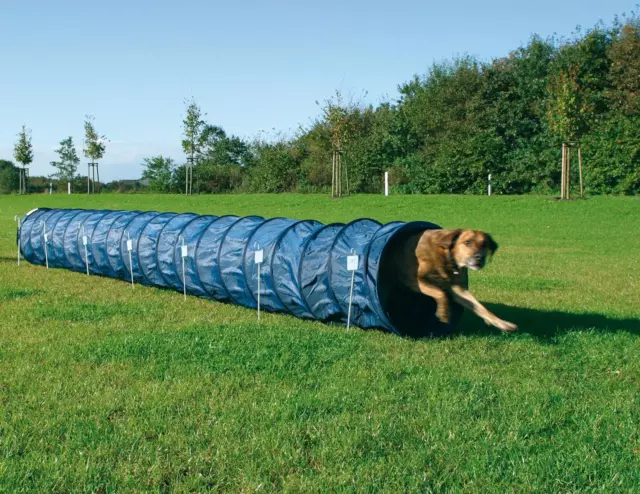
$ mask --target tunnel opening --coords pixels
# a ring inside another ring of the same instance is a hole
[[[416,245],[407,245],[409,241],[415,244],[415,236],[429,229],[438,229],[437,224],[425,229],[425,223],[407,223],[393,234],[385,244],[380,260],[380,268],[378,272],[377,285],[378,297],[382,308],[394,331],[401,335],[416,338],[445,336],[451,333],[460,320],[464,309],[456,303],[450,300],[451,314],[451,320],[449,324],[442,323],[436,316],[436,301],[431,297],[414,291],[407,287],[399,278],[398,272],[393,267],[401,250],[409,248],[413,249]]]

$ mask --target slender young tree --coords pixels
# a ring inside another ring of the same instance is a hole
[[[97,161],[103,158],[106,150],[105,142],[107,142],[106,136],[97,134],[94,125],[94,116],[90,115],[86,115],[84,125],[85,131],[84,156],[92,161],[89,164],[97,174],[97,181],[99,184],[99,171]],[[88,173],[87,184],[89,194],[90,192],[90,173]],[[94,183],[93,192],[95,192],[95,184],[96,180],[94,176],[93,183]]]
[[[20,176],[19,193],[22,194],[27,194],[27,187],[26,183],[27,179],[27,167],[33,160],[33,152],[31,130],[27,129],[24,124],[21,131],[18,135],[18,139],[14,147],[14,156],[17,162],[19,162],[22,166],[22,170],[20,170]]]
[[[351,118],[358,110],[358,106],[351,100],[345,103],[342,93],[336,89],[334,98],[326,100],[322,108],[322,112],[330,133],[330,137],[333,150],[332,165],[332,197],[342,197],[343,160],[342,157],[346,146],[350,140],[353,133]],[[346,179],[346,192],[349,196],[349,176],[348,169],[346,169],[344,175]]]
[[[549,84],[549,91],[548,118],[551,129],[556,132],[566,141],[579,140],[588,127],[587,119],[590,111],[584,92],[578,80],[577,68],[571,65],[566,68],[562,68]]]
[[[59,155],[59,161],[52,161],[50,164],[58,170],[51,176],[64,183],[67,182],[72,182],[76,173],[80,160],[77,155],[73,140],[71,136],[70,136],[60,141],[60,147],[54,151]]]
[[[185,194],[191,194],[193,182],[193,169],[201,153],[203,133],[206,123],[203,119],[205,115],[192,97],[191,100],[185,100],[186,110],[186,116],[183,122],[183,133],[182,148],[187,157],[188,162],[185,171]]]

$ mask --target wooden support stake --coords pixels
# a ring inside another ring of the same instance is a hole
[[[335,198],[337,195],[337,164],[335,151],[332,152],[332,156],[333,170],[334,168],[333,174],[332,195]]]
[[[342,168],[341,157],[339,153],[337,153],[338,173],[337,172],[338,180],[338,197],[342,197],[342,186],[341,188],[342,182]]]
[[[565,199],[565,194],[566,188],[565,184],[566,164],[566,145],[564,142],[562,145],[562,154],[561,177],[561,199]]]
[[[342,198],[343,194],[342,186],[343,180],[343,164],[342,155],[340,152],[339,156],[340,162],[340,172],[341,170],[340,177],[340,184],[341,182],[340,191],[340,195]]]
[[[567,187],[566,195],[566,199],[570,199],[570,186],[571,188],[570,181],[570,177],[571,165],[570,167],[571,159],[571,151],[569,146],[567,146],[566,172],[566,189]]]
[[[340,157],[339,153],[336,153],[337,171],[337,197],[341,197],[341,166]]]
[[[345,171],[346,189],[346,195],[349,196],[350,194],[349,182],[348,163],[345,163]]]
[[[339,171],[339,166],[338,155],[335,149],[332,153],[333,172],[332,177],[333,177],[332,182],[332,197],[335,198],[339,197],[339,184],[340,180]]]
[[[336,162],[337,170],[336,174],[337,180],[337,198],[341,197],[341,167],[340,156],[338,152],[336,152]]]
[[[579,144],[578,147],[578,153],[579,169],[580,189],[580,198],[584,198],[583,174],[582,162],[581,153],[581,148]]]

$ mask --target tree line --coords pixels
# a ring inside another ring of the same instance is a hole
[[[210,124],[195,100],[186,101],[182,146],[186,159],[180,164],[168,156],[145,157],[141,182],[112,184],[111,189],[183,193],[262,192],[329,192],[332,180],[331,159],[336,151],[342,156],[350,193],[381,193],[384,172],[389,170],[392,190],[397,193],[441,193],[474,194],[486,192],[488,174],[492,174],[493,190],[501,194],[558,193],[560,186],[562,143],[579,142],[582,149],[586,192],[592,194],[637,194],[640,190],[640,21],[634,13],[607,26],[602,23],[564,39],[535,37],[503,57],[484,62],[468,55],[432,65],[424,75],[418,75],[398,86],[399,97],[373,105],[337,93],[319,104],[320,114],[311,124],[299,128],[293,136],[276,136],[245,139],[227,134],[222,127]],[[75,162],[73,156],[66,158],[61,154],[61,162]]]
[[[58,160],[49,162],[55,171],[47,177],[38,176],[34,177],[29,176],[29,166],[33,161],[34,155],[31,131],[23,124],[14,146],[14,159],[22,166],[17,166],[10,160],[0,159],[0,193],[7,193],[16,192],[23,194],[30,192],[42,192],[49,189],[53,182],[66,190],[67,183],[71,183],[75,191],[82,190],[83,186],[91,185],[95,188],[96,181],[92,176],[87,177],[77,173],[80,161],[71,135],[60,140],[59,146],[55,151],[58,156]],[[97,161],[103,158],[106,150],[106,136],[98,134],[95,128],[93,115],[87,115],[84,122],[85,136],[83,143],[83,155],[95,165]]]
[[[640,188],[640,24],[635,13],[608,26],[599,25],[566,39],[532,37],[531,41],[504,56],[485,63],[469,55],[433,65],[424,76],[417,76],[399,86],[399,99],[368,106],[353,100],[346,101],[339,92],[321,104],[321,115],[308,127],[299,129],[295,137],[245,142],[198,118],[185,135],[196,136],[184,150],[195,152],[195,190],[202,192],[246,191],[259,192],[328,191],[331,184],[331,155],[337,146],[345,159],[351,192],[381,192],[384,171],[390,171],[392,189],[399,193],[485,193],[488,174],[492,174],[494,191],[502,194],[557,193],[560,187],[562,142],[580,142],[584,159],[586,192],[593,194],[638,194]],[[154,191],[177,192],[184,188],[185,167],[158,155],[145,160],[145,175]]]

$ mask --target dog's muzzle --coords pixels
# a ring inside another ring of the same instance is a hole
[[[485,263],[486,263],[486,259],[484,256],[480,255],[476,255],[472,257],[471,257],[468,262],[467,264],[470,269],[474,270],[478,270],[484,267]]]

